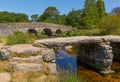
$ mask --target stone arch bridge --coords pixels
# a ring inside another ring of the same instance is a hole
[[[71,30],[72,28],[72,26],[67,26],[63,25],[53,24],[41,22],[37,22],[33,23],[1,23],[0,26],[0,35],[8,35],[13,33],[14,32],[18,31],[27,32],[29,28],[30,30],[31,28],[37,30],[35,31],[39,32],[43,31],[44,28],[50,28],[54,33],[57,29],[61,29],[62,31]]]
[[[113,59],[118,60],[120,60],[120,36],[78,36],[74,37],[70,37],[62,38],[64,37],[59,38],[55,38],[39,40],[36,40],[34,44],[36,46],[42,46],[50,48],[59,47],[64,47],[70,45],[76,44],[78,48],[78,52],[77,54],[78,60],[79,60],[93,67],[94,68],[95,68],[101,72],[99,73],[106,74],[113,73],[115,72],[111,69],[111,65],[113,61]]]

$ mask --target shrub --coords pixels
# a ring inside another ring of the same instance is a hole
[[[47,38],[47,37],[44,32],[43,30],[42,32],[38,33],[38,34],[37,38],[40,39],[42,39]]]
[[[34,34],[29,34],[18,31],[16,33],[15,31],[12,35],[8,35],[7,39],[7,43],[8,45],[19,44],[24,44],[29,43],[27,44],[32,43],[36,40],[34,39],[38,39],[37,38]]]
[[[106,35],[111,34],[116,35],[120,35],[120,17],[116,15],[110,15],[112,16],[105,17],[101,19],[100,24],[99,26],[101,30],[101,34]]]

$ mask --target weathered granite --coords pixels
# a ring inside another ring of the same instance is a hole
[[[43,61],[48,62],[53,62],[51,61],[55,60],[55,53],[53,49],[47,49],[42,52],[43,57]]]
[[[20,64],[16,64],[14,67],[14,72],[23,72],[36,71],[42,71],[43,69],[43,65],[34,63],[24,63]]]
[[[49,63],[48,66],[48,68],[51,74],[56,74],[57,73],[56,64],[54,63]]]
[[[39,56],[33,56],[26,58],[14,57],[12,59],[13,62],[26,62],[31,63],[38,62],[42,62],[43,60],[42,55],[37,55]]]
[[[35,46],[39,46],[43,45],[48,47],[52,47],[59,46],[57,47],[61,46],[65,46],[73,44],[82,44],[95,43],[99,43],[103,41],[103,40],[107,40],[109,42],[120,42],[120,36],[115,36],[111,35],[109,36],[82,36],[68,37],[53,38],[48,39],[36,40],[34,44]]]
[[[31,55],[29,56],[36,55],[40,55],[43,49],[44,48],[39,48],[35,47],[30,44],[18,44],[16,45],[10,46],[8,49],[9,51],[14,53],[18,54]]]
[[[46,47],[45,46],[49,48],[62,47],[68,48],[66,46],[74,45],[74,44],[78,45],[78,58],[81,62],[82,61],[87,64],[95,68],[100,71],[100,73],[106,74],[115,73],[113,72],[115,71],[111,70],[111,66],[113,59],[113,58],[116,59],[120,59],[120,55],[119,57],[120,51],[119,53],[120,47],[120,36],[115,36],[112,35],[108,36],[82,36],[68,37],[62,38],[64,37],[58,38],[46,39],[40,40],[36,40],[34,44],[36,46],[42,46]],[[113,56],[114,54],[114,57]]]
[[[3,60],[8,60],[10,57],[10,53],[8,49],[4,48],[3,47],[0,51],[0,59]]]

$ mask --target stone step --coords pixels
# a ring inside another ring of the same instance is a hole
[[[14,62],[26,62],[31,63],[38,62],[42,62],[43,60],[42,56],[40,55],[36,56],[32,56],[27,58],[13,57],[12,60]]]
[[[30,44],[19,44],[11,46],[8,48],[9,51],[15,54],[21,54],[33,56],[34,55],[40,55],[43,49],[42,48],[38,48],[33,46]]]
[[[38,71],[42,71],[43,69],[43,65],[42,64],[30,63],[20,63],[22,64],[17,64],[12,68],[14,68],[14,72],[27,72],[34,71],[34,72]]]

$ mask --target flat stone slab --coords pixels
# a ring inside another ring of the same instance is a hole
[[[34,44],[36,46],[42,46],[43,45],[48,47],[61,46],[72,44],[76,44],[81,43],[81,44],[90,43],[96,43],[101,42],[104,40],[102,39],[107,40],[113,42],[120,42],[120,36],[116,36],[110,35],[108,36],[80,36],[70,37],[66,37],[54,38],[48,39],[36,40]]]
[[[19,64],[16,64],[14,67],[14,72],[23,72],[36,71],[42,71],[43,69],[43,65],[34,63],[23,63]]]
[[[11,75],[8,73],[0,73],[0,82],[10,82],[11,78]]]
[[[42,48],[38,48],[33,46],[30,44],[18,44],[16,45],[10,46],[8,49],[9,51],[14,52],[18,54],[27,54],[31,55],[36,54],[41,54],[42,50]]]
[[[37,55],[39,56],[32,56],[28,58],[13,57],[13,59],[12,57],[13,62],[26,62],[31,63],[32,61],[32,63],[36,62],[40,62],[43,61],[42,55]]]

